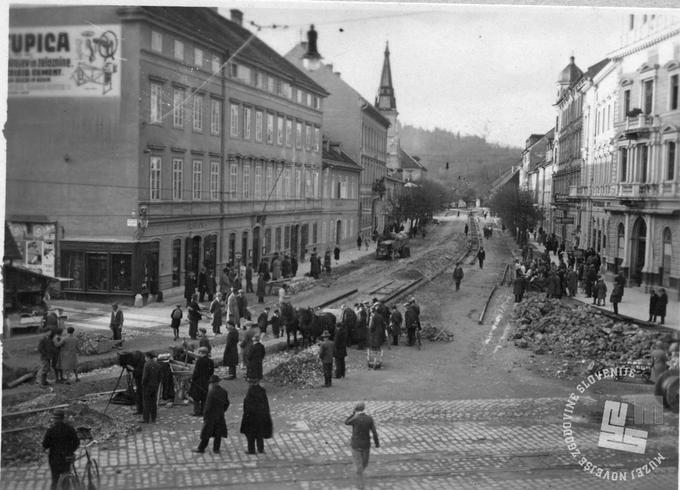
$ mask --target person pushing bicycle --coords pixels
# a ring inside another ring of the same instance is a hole
[[[62,410],[56,410],[53,415],[54,419],[54,423],[46,432],[42,443],[45,450],[49,450],[48,460],[52,476],[51,490],[55,490],[60,476],[64,473],[69,473],[72,460],[74,459],[74,454],[80,443],[76,430],[65,420],[65,412]]]

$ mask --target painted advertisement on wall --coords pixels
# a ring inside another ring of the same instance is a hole
[[[9,36],[8,83],[8,97],[120,97],[120,49],[121,29],[120,25],[78,25],[74,26],[29,27],[11,28]]]
[[[56,227],[56,223],[32,223],[8,222],[10,232],[16,243],[19,250],[23,257],[23,260],[15,260],[14,263],[28,268],[37,272],[54,277],[55,275],[55,257]]]

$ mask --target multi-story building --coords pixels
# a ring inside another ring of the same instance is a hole
[[[660,285],[680,290],[680,216],[678,210],[680,203],[680,189],[678,175],[678,146],[680,142],[680,24],[678,17],[635,15],[630,17],[623,46],[610,55],[616,64],[619,90],[612,111],[614,137],[612,143],[615,151],[609,173],[605,172],[603,192],[612,200],[606,210],[608,214],[606,254],[610,271],[620,267],[633,284]]]
[[[522,153],[522,165],[520,169],[520,174],[519,178],[520,186],[520,190],[531,192],[536,203],[538,202],[538,166],[545,162],[545,154],[547,146],[547,142],[546,135],[540,134],[531,134],[525,143],[525,148]]]
[[[342,150],[342,145],[324,139],[323,154],[323,177],[322,191],[323,199],[322,203],[323,209],[321,217],[321,234],[319,240],[320,250],[332,249],[336,246],[352,246],[357,237],[351,231],[356,229],[356,224],[358,213],[359,179],[362,169],[349,155]]]
[[[549,233],[554,232],[553,223],[553,213],[552,180],[555,156],[555,132],[553,127],[544,137],[546,142],[545,155],[544,161],[537,164],[536,171],[536,202],[541,212],[541,217],[539,221],[539,226]]]
[[[7,217],[12,233],[27,251],[26,262],[51,263],[56,275],[71,279],[63,285],[68,295],[93,298],[116,297],[129,300],[146,282],[153,292],[183,285],[187,273],[204,267],[215,274],[226,262],[257,262],[262,253],[285,249],[300,257],[313,241],[313,228],[322,210],[320,194],[322,101],[328,92],[241,26],[241,12],[233,11],[231,21],[208,8],[84,6],[11,8],[7,138]]]
[[[360,183],[358,220],[355,228],[348,231],[348,235],[356,239],[357,235],[371,236],[374,230],[382,232],[385,226],[384,200],[385,190],[384,178],[387,174],[387,133],[390,122],[369,102],[344,80],[338,72],[333,72],[333,64],[323,64],[317,69],[310,72],[308,76],[330,93],[324,102],[324,132],[332,142],[341,142],[343,151],[353,160],[361,165],[362,169]],[[302,42],[295,47],[284,57],[298,67],[304,66],[303,58],[307,50],[307,42]]]

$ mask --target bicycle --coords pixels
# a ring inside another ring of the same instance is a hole
[[[89,428],[78,427],[77,430],[79,439],[83,440],[90,440],[90,442],[80,448],[80,454],[72,459],[69,472],[62,474],[59,479],[56,486],[57,490],[99,490],[100,486],[100,475],[97,460],[91,456],[88,448],[98,442],[92,439]],[[87,460],[81,474],[76,467],[76,462],[83,458]]]

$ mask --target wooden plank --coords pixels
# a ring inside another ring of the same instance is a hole
[[[62,404],[60,405],[52,406],[48,407],[33,409],[18,412],[4,413],[3,412],[2,417],[7,417],[35,413],[63,408],[69,407],[69,404]]]

